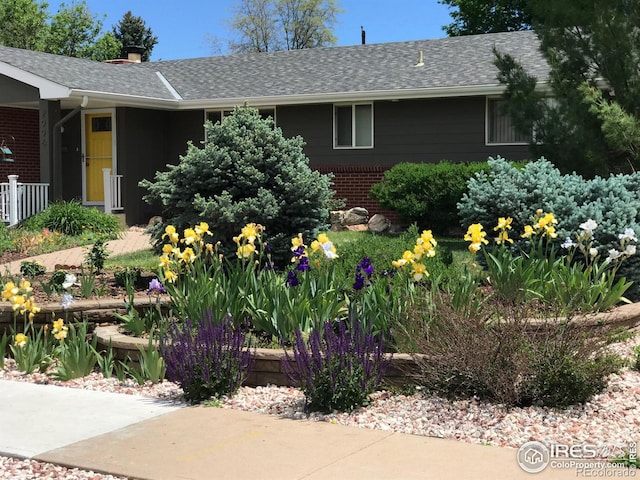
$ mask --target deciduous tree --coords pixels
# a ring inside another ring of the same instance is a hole
[[[109,39],[102,39],[100,35],[103,27],[102,20],[91,12],[85,0],[80,2],[73,2],[68,6],[64,3],[60,5],[60,10],[52,17],[49,32],[47,37],[45,50],[51,53],[73,57],[92,58],[114,58],[119,50],[111,51],[99,51],[100,48],[116,49],[113,41]]]
[[[452,24],[444,25],[443,30],[450,36],[457,36],[510,31],[527,30],[531,28],[531,17],[527,9],[527,0],[440,0],[439,3],[449,6],[452,10],[450,14],[453,20]]]
[[[48,16],[46,3],[30,0],[2,0],[0,3],[0,45],[31,50],[43,50],[48,29],[47,21]]]
[[[290,50],[319,47],[335,44],[336,39],[332,32],[338,15],[341,11],[338,7],[337,0],[239,0],[234,18],[231,23],[233,30],[239,35],[239,41],[230,42],[230,49],[237,53],[260,52],[279,50]]]

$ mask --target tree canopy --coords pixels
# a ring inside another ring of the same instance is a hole
[[[45,43],[46,34],[48,27],[47,22],[48,16],[46,3],[32,0],[1,0],[0,5],[0,45],[31,50],[43,50]]]
[[[559,2],[552,0],[528,0],[533,26],[541,42],[541,49],[550,66],[549,90],[543,91],[536,87],[537,81],[512,56],[496,51],[496,64],[500,72],[498,77],[506,87],[507,110],[518,130],[535,133],[531,151],[535,157],[544,156],[552,161],[563,171],[575,171],[588,175],[635,171],[640,165],[637,153],[640,142],[638,125],[640,117],[640,72],[637,67],[640,62],[640,4],[634,0],[611,0],[607,2],[594,2],[590,0],[573,0],[569,2]]]
[[[157,39],[146,26],[142,18],[133,16],[129,10],[111,31],[103,32],[103,17],[93,13],[85,0],[72,0],[70,4],[61,3],[57,13],[50,15],[47,3],[34,0],[0,0],[0,45],[45,52],[68,56],[87,58],[99,61],[105,61],[119,57],[122,52],[123,45],[143,46],[146,50],[143,56],[143,61],[148,60]]]
[[[158,42],[158,38],[152,34],[151,29],[147,27],[145,22],[141,17],[133,15],[131,11],[127,11],[119,23],[113,26],[113,35],[119,41],[123,48],[131,46],[137,46],[144,47],[144,51],[142,54],[142,61],[149,61],[153,48]]]
[[[439,0],[440,4],[447,5],[453,11],[449,12],[454,22],[443,27],[448,36],[457,36],[511,31],[527,30],[531,28],[531,17],[527,8],[527,0]]]
[[[337,0],[238,0],[231,26],[238,36],[240,40],[230,42],[230,49],[236,53],[263,52],[281,50],[291,50],[326,46],[335,44],[336,39],[332,32],[338,15],[341,11],[338,7]]]
[[[91,58],[98,57],[104,57],[113,58],[112,52],[96,52],[98,46],[113,48],[117,45],[107,39],[101,40],[100,34],[103,27],[102,20],[96,15],[92,14],[85,0],[77,3],[73,2],[68,6],[64,3],[60,5],[59,11],[52,17],[44,50],[51,53],[73,57]]]

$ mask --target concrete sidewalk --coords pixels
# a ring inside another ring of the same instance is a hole
[[[20,270],[21,263],[25,261],[39,261],[46,267],[47,271],[53,271],[56,265],[80,266],[84,261],[86,255],[92,246],[88,245],[89,246],[77,247],[45,254],[32,256],[15,261],[0,265],[0,271],[3,273],[8,270],[11,274],[17,274]],[[123,233],[122,237],[118,239],[107,241],[106,246],[110,256],[113,256],[151,248],[150,237],[141,227],[131,227]]]
[[[273,416],[212,407],[175,405],[135,396],[87,391],[79,389],[0,380],[0,453],[131,478],[156,480],[265,479],[349,479],[473,479],[482,480],[532,478],[516,463],[516,450],[384,431],[348,427],[322,422],[283,419]],[[534,478],[547,479],[575,478],[575,470],[555,470],[548,468]]]

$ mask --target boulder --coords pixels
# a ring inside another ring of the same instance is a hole
[[[345,212],[341,222],[343,226],[360,225],[366,225],[368,221],[369,212],[365,208],[359,207],[355,207],[350,209]]]
[[[368,229],[372,232],[377,233],[381,233],[390,229],[391,223],[388,218],[381,214],[374,214],[371,218],[368,223]]]

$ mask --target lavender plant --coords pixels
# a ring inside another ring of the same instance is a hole
[[[210,313],[198,322],[187,320],[182,324],[173,324],[169,329],[166,342],[160,349],[166,365],[166,378],[179,384],[183,388],[185,400],[195,404],[210,398],[235,393],[248,374],[250,358],[250,349],[243,348],[246,334],[244,329],[234,327],[232,318],[228,316],[221,322],[215,322]]]
[[[357,320],[349,323],[349,329],[346,322],[325,322],[322,327],[312,331],[307,342],[301,331],[296,330],[296,339],[293,348],[293,359],[285,350],[284,369],[291,381],[302,389],[309,410],[328,412],[335,410],[342,411],[351,411],[357,407],[368,404],[369,396],[382,384],[382,376],[388,364],[384,351],[385,335],[375,336]]]

